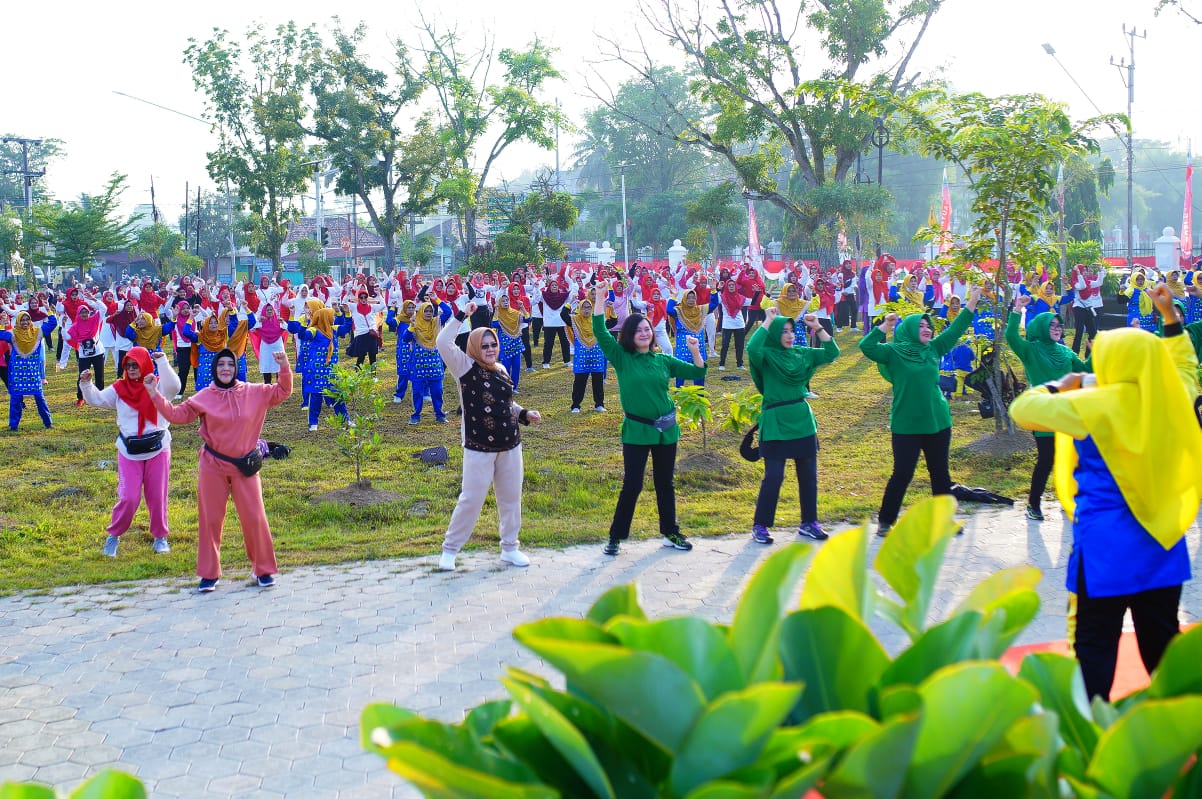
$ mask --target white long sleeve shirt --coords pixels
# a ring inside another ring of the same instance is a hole
[[[80,389],[84,399],[89,405],[117,410],[117,421],[120,434],[115,443],[119,453],[128,459],[136,461],[149,460],[162,452],[170,449],[171,438],[168,421],[159,414],[155,425],[147,424],[142,431],[143,436],[159,430],[164,431],[162,448],[157,452],[130,455],[121,436],[133,437],[138,435],[139,420],[137,410],[119,398],[113,384],[102,390],[97,389],[93,382],[80,383]],[[181,385],[179,377],[172,368],[167,358],[154,359],[159,369],[159,381],[153,389],[169,400],[179,393]]]

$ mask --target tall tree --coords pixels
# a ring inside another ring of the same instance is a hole
[[[486,185],[491,171],[500,155],[515,142],[526,141],[550,150],[554,145],[554,127],[564,121],[557,106],[538,97],[550,82],[562,77],[551,61],[554,50],[536,39],[523,50],[505,48],[496,53],[493,39],[486,34],[478,47],[466,42],[456,29],[441,31],[433,21],[423,18],[421,25],[423,37],[421,46],[415,49],[421,56],[421,65],[402,62],[399,66],[403,79],[416,83],[427,82],[434,93],[442,124],[442,136],[452,174],[438,186],[440,192],[462,216],[461,237],[469,254],[475,250],[480,188]],[[495,77],[495,60],[501,67],[499,80]]]
[[[35,206],[33,213],[33,226],[42,242],[52,245],[54,251],[53,264],[62,267],[90,268],[100,253],[125,250],[132,241],[132,220],[123,221],[119,215],[120,199],[126,187],[124,175],[114,173],[102,193],[94,195],[83,194],[78,201],[61,205],[48,203]]]
[[[28,169],[32,172],[42,172],[52,162],[65,156],[62,139],[46,138],[36,145],[27,145],[24,152],[21,144],[17,141],[0,141],[0,209],[16,207],[24,209],[25,203],[25,185],[22,173],[25,168],[25,151],[28,155]],[[33,204],[48,201],[49,194],[44,180],[34,177],[31,188]],[[15,134],[4,134],[3,139],[15,139],[24,138]]]
[[[712,253],[716,255],[719,251],[718,233],[721,228],[746,218],[737,201],[740,196],[738,186],[729,180],[724,182],[700,194],[697,199],[686,204],[686,219],[689,224],[706,228],[710,234],[712,242]]]
[[[150,262],[157,275],[163,277],[163,265],[179,253],[184,242],[183,234],[174,232],[167,224],[156,222],[138,230],[130,250],[131,254],[144,258]]]
[[[417,112],[417,104],[426,88],[419,71],[412,65],[408,47],[401,41],[394,42],[394,57],[401,66],[393,75],[369,65],[360,47],[368,29],[362,24],[348,32],[338,26],[333,32],[333,45],[310,52],[311,88],[314,98],[314,120],[309,132],[322,142],[322,150],[337,171],[336,189],[340,194],[357,196],[365,208],[375,230],[385,242],[385,266],[391,271],[396,265],[395,237],[409,215],[430,212],[441,200],[435,190],[439,180],[447,176],[446,157],[432,119]]]
[[[194,204],[188,209],[188,213],[179,217],[177,227],[180,233],[186,233],[185,238],[191,242],[191,250],[194,254],[207,261],[230,255],[229,235],[231,224],[227,220],[227,204],[224,195],[202,191],[199,207]],[[235,246],[240,246],[244,243],[237,231],[246,224],[239,218],[243,215],[237,208],[233,208],[234,218],[232,225],[235,236]],[[200,234],[198,243],[196,237],[198,221]]]
[[[303,192],[311,172],[301,121],[308,116],[306,54],[319,46],[320,38],[313,25],[302,29],[290,21],[269,33],[260,25],[251,26],[244,37],[232,37],[227,30],[214,29],[213,36],[202,44],[190,38],[184,61],[192,69],[194,86],[207,97],[205,115],[220,132],[219,149],[208,154],[208,173],[218,183],[228,178],[237,186],[239,199],[249,210],[249,243],[256,254],[271,259],[276,269],[280,267],[281,253],[289,223],[297,217],[296,198]]]
[[[844,181],[866,147],[875,124],[875,116],[850,101],[842,86],[863,86],[894,93],[910,90],[918,76],[910,71],[909,64],[942,0],[773,0],[722,0],[713,18],[702,3],[681,6],[673,0],[643,0],[644,27],[684,54],[697,77],[691,84],[692,95],[708,112],[697,118],[679,112],[673,117],[683,125],[678,137],[726,159],[734,167],[747,196],[764,199],[781,208],[819,248],[819,260],[832,267],[837,261],[837,222],[846,191],[823,191],[828,184]],[[624,42],[609,39],[607,56],[628,65],[640,78],[660,87],[652,45],[640,40],[641,48],[631,51]],[[789,180],[781,181],[776,173],[783,164],[789,166]],[[594,90],[601,101],[613,107],[616,98]]]

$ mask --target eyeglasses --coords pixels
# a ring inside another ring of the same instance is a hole
[[[496,343],[481,343],[481,349],[495,349],[500,346]]]

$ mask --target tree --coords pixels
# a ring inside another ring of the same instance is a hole
[[[131,254],[144,258],[150,262],[158,276],[162,277],[164,264],[180,252],[184,241],[183,235],[176,233],[165,223],[156,222],[138,230],[133,244],[130,249]],[[174,274],[183,274],[181,271]]]
[[[25,187],[22,173],[25,165],[24,156],[28,152],[28,167],[31,172],[45,171],[50,163],[66,156],[62,139],[46,138],[36,145],[28,145],[23,152],[22,145],[16,141],[0,141],[0,208],[25,208]],[[35,178],[31,185],[31,193],[34,204],[50,200],[44,182]],[[5,134],[3,139],[17,139],[22,137],[13,134]]]
[[[193,253],[206,261],[230,256],[230,246],[229,235],[231,226],[226,217],[227,204],[225,195],[207,192],[202,192],[199,206],[194,205],[189,208],[187,214],[181,216],[178,221],[178,229],[193,245],[189,248]],[[243,216],[236,207],[232,209],[235,216],[232,226],[235,232],[235,245],[240,246],[245,243],[237,233],[238,229],[245,226],[246,222],[239,218]],[[196,238],[198,220],[199,222],[199,242]]]
[[[686,260],[694,263],[708,260],[712,254],[710,246],[711,238],[710,233],[706,228],[700,226],[691,228],[686,232],[683,242],[687,249]]]
[[[875,128],[876,114],[850,100],[847,87],[861,87],[892,94],[910,91],[918,76],[909,72],[909,64],[942,0],[820,0],[785,9],[779,0],[747,0],[722,4],[716,20],[706,18],[703,5],[680,6],[672,0],[646,0],[642,13],[646,27],[684,54],[696,77],[690,84],[692,98],[707,111],[695,118],[678,111],[673,119],[682,126],[676,137],[722,157],[733,167],[748,197],[764,199],[781,208],[815,244],[824,267],[837,264],[837,219],[841,209],[832,204],[847,194],[824,192],[823,187],[846,180]],[[640,78],[660,87],[651,46],[640,39],[641,49],[634,52],[617,40],[607,41],[608,56],[630,67]],[[811,75],[804,75],[803,56],[806,63],[826,62]],[[594,95],[612,108],[615,99],[594,91]],[[782,182],[776,173],[787,165],[789,178]],[[808,33],[818,37],[818,48],[804,39]]]
[[[439,184],[439,191],[462,216],[460,237],[469,253],[475,252],[479,188],[485,186],[496,159],[513,143],[524,140],[550,150],[554,145],[553,128],[564,121],[557,105],[539,100],[537,94],[561,75],[550,61],[554,51],[536,39],[523,50],[505,48],[495,54],[494,41],[486,35],[478,49],[464,50],[465,44],[457,30],[440,31],[432,21],[422,18],[423,44],[419,50],[425,61],[421,68],[404,61],[398,66],[404,80],[431,85],[442,120],[442,139],[451,167],[451,175]],[[494,55],[502,67],[500,80],[493,80]]]
[[[249,208],[248,242],[257,255],[270,258],[278,270],[289,223],[297,217],[295,198],[303,192],[311,173],[301,120],[307,116],[306,98],[307,74],[303,56],[319,46],[319,35],[312,26],[301,29],[291,22],[279,26],[268,35],[261,25],[253,25],[241,39],[234,39],[227,30],[215,29],[211,38],[202,44],[190,38],[184,60],[192,70],[194,86],[207,98],[205,114],[221,132],[217,151],[208,154],[208,172],[216,182],[228,178],[237,186],[239,200]]]
[[[998,264],[990,282],[995,286],[1001,309],[1009,305],[1011,298],[1005,269],[1009,256],[1022,265],[1058,262],[1058,254],[1043,239],[1047,211],[1052,202],[1059,164],[1098,151],[1098,144],[1088,133],[1102,125],[1126,125],[1126,118],[1120,115],[1099,116],[1075,124],[1061,106],[1039,95],[1010,95],[994,98],[975,93],[960,95],[936,88],[901,101],[897,108],[906,115],[908,135],[925,154],[956,164],[968,181],[973,193],[971,208],[973,216],[962,246],[950,251],[946,259],[956,269],[978,264],[996,255]],[[1000,396],[1004,315],[995,313],[995,357],[994,407],[1005,408]],[[1008,414],[996,413],[995,430],[1001,433],[1004,418],[1013,433]],[[921,233],[928,238],[940,238],[942,231],[928,228]]]
[[[336,27],[333,47],[319,47],[309,52],[310,87],[314,97],[314,121],[308,131],[322,142],[322,148],[338,174],[336,184],[339,194],[359,196],[373,226],[385,243],[384,263],[389,272],[396,267],[395,237],[409,215],[430,212],[441,200],[436,191],[437,181],[449,176],[441,140],[430,116],[416,114],[417,104],[427,86],[411,62],[409,49],[401,40],[395,43],[394,56],[401,65],[395,84],[387,72],[369,66],[359,48],[368,31],[362,23],[350,33]]]
[[[745,217],[736,201],[739,191],[737,185],[730,181],[724,182],[700,194],[695,201],[686,203],[686,219],[689,224],[701,226],[708,230],[712,240],[712,253],[716,256],[719,251],[718,232],[722,226],[740,221]]]
[[[1174,8],[1181,14],[1196,24],[1202,25],[1202,16],[1192,12],[1187,9],[1180,0],[1158,0],[1155,10],[1157,16],[1167,8]]]
[[[547,191],[537,191],[530,194],[515,208],[512,216],[514,229],[521,229],[529,235],[540,253],[542,260],[561,260],[566,254],[566,250],[562,242],[547,235],[548,230],[564,231],[576,225],[579,212],[571,195],[566,193],[552,190],[548,187]]]
[[[102,193],[97,195],[81,195],[79,201],[62,205],[44,203],[35,207],[33,214],[34,224],[40,239],[54,247],[53,264],[62,267],[91,268],[100,253],[124,250],[130,245],[132,238],[132,220],[121,222],[118,215],[120,199],[126,187],[124,175],[114,173]]]
[[[424,233],[413,237],[406,236],[400,239],[399,246],[401,256],[405,263],[424,267],[433,257],[437,242],[434,236],[428,233]]]

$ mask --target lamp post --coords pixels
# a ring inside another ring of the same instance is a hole
[[[629,230],[627,218],[626,192],[624,172],[625,164],[620,166],[621,193],[622,199],[622,231],[623,253],[624,267],[629,269],[628,242],[628,232]]]
[[[878,159],[878,166],[877,183],[878,187],[883,187],[883,151],[890,142],[891,135],[884,123],[884,117],[877,117],[875,127],[870,136],[871,143],[877,149]],[[876,255],[879,259],[882,252],[881,244],[878,240],[875,246]]]

